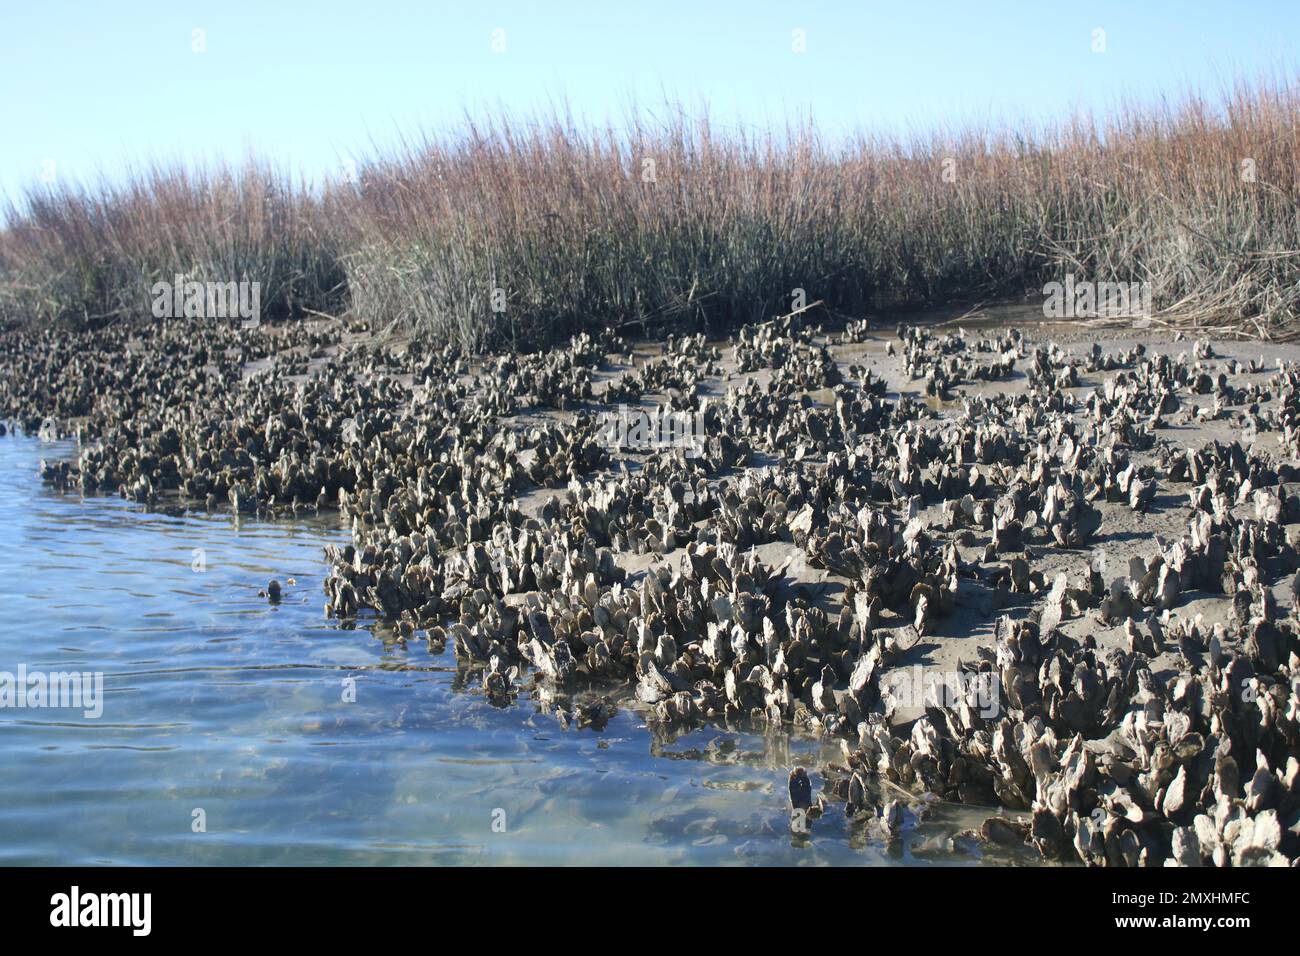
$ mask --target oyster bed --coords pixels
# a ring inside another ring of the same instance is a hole
[[[352,545],[330,551],[324,613],[385,618],[405,638],[452,643],[494,701],[534,693],[565,723],[599,725],[620,707],[637,707],[664,730],[751,718],[838,738],[842,759],[823,767],[817,795],[804,768],[791,769],[791,805],[812,820],[830,803],[888,835],[945,801],[990,808],[986,824],[953,836],[956,848],[1023,843],[1049,858],[1103,865],[1293,864],[1300,852],[1297,567],[1300,349],[1201,341],[1123,332],[1101,346],[1069,329],[872,328],[862,322],[829,332],[787,318],[746,329],[726,344],[689,337],[637,344],[608,333],[544,353],[473,358],[425,341],[378,341],[359,323],[318,323],[242,329],[168,322],[87,332],[11,331],[0,336],[0,413],[11,428],[79,436],[77,459],[42,463],[42,478],[61,489],[268,515],[339,508],[352,526]],[[610,442],[607,413],[636,406],[700,415],[702,446],[627,449]],[[957,692],[929,701],[917,692],[916,675],[950,675]]]

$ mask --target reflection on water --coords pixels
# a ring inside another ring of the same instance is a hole
[[[0,438],[0,581],[4,582],[5,625],[0,631],[0,671],[100,671],[105,675],[103,716],[86,720],[78,710],[0,708],[0,863],[80,864],[811,863],[961,862],[947,852],[947,835],[972,819],[949,807],[893,845],[834,810],[816,823],[810,840],[792,840],[785,810],[784,779],[794,762],[817,766],[821,743],[719,727],[663,738],[625,705],[599,730],[563,724],[527,690],[506,708],[491,706],[475,678],[458,670],[453,650],[370,626],[347,629],[323,616],[323,545],[347,537],[335,519],[239,521],[228,515],[160,514],[114,498],[82,499],[49,493],[37,479],[38,458],[73,454],[70,445]],[[286,586],[278,606],[257,595],[272,576]]]

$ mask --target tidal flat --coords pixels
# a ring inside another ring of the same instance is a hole
[[[1285,864],[1297,856],[1297,714],[1294,600],[1299,348],[1042,323],[821,326],[795,318],[749,327],[725,343],[690,335],[650,343],[586,334],[551,352],[473,358],[424,340],[374,337],[364,323],[296,323],[245,329],[167,322],[72,334],[8,331],[0,341],[0,401],[16,435],[0,440],[11,627],[3,667],[104,673],[104,712],[96,721],[47,710],[6,710],[3,835],[11,863],[887,863]],[[681,443],[609,426],[628,412],[698,416]],[[790,784],[799,767],[812,778],[808,796]]]

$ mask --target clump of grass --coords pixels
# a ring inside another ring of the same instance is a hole
[[[1163,111],[1128,110],[1106,126],[1091,149],[1079,148],[1080,132],[1052,145],[1054,174],[1039,191],[1056,198],[1043,229],[1042,254],[1052,268],[1106,280],[1117,278],[1150,283],[1159,313],[1171,321],[1269,337],[1291,333],[1300,303],[1300,103],[1296,88],[1276,84],[1250,88],[1239,84],[1215,106],[1196,96]]]
[[[1053,127],[964,128],[901,141],[865,134],[830,145],[808,124],[757,132],[722,128],[676,110],[664,122],[633,115],[620,129],[580,127],[562,114],[521,123],[508,116],[413,140],[363,166],[357,183],[329,183],[318,196],[258,168],[201,178],[155,170],[122,189],[36,194],[0,237],[0,308],[51,318],[92,319],[138,311],[148,277],[181,271],[227,281],[247,276],[263,280],[263,299],[285,314],[344,307],[380,325],[403,325],[475,350],[502,345],[539,345],[587,327],[613,325],[651,332],[673,326],[719,330],[819,299],[844,314],[1034,293],[1067,274],[1100,282],[1148,282],[1157,311],[1168,320],[1271,336],[1294,321],[1300,301],[1300,102],[1294,85],[1272,81],[1232,88],[1216,101],[1192,94],[1176,104],[1124,108],[1108,119],[1082,116]]]
[[[9,204],[6,229],[0,235],[0,318],[92,324],[150,314],[152,284],[182,275],[197,282],[260,281],[262,312],[269,316],[300,314],[303,307],[324,309],[343,301],[346,277],[320,201],[267,166],[252,163],[242,168],[195,171],[154,167],[127,180],[125,185],[75,186],[30,191],[21,206]]]

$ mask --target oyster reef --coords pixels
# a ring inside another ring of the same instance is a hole
[[[741,724],[822,739],[821,759],[772,772],[771,785],[788,791],[794,840],[817,840],[831,818],[884,843],[955,805],[968,815],[947,837],[951,851],[976,857],[1008,845],[1047,860],[1097,865],[1286,865],[1300,856],[1300,623],[1296,616],[1300,560],[1300,351],[1127,330],[1095,342],[1068,325],[997,329],[851,323],[827,329],[792,316],[745,328],[729,342],[682,335],[653,344],[585,333],[553,351],[474,358],[429,339],[373,336],[363,323],[269,324],[252,329],[172,320],[86,332],[10,331],[0,338],[0,408],[13,431],[76,438],[72,451],[42,460],[39,474],[52,491],[123,497],[142,506],[273,518],[337,513],[348,540],[327,546],[319,613],[339,622],[381,621],[401,639],[451,648],[477,694],[502,707],[528,696],[572,733],[596,733],[622,710],[634,711],[659,734]],[[629,414],[683,428],[619,430]],[[293,590],[278,577],[262,589],[276,603]]]

